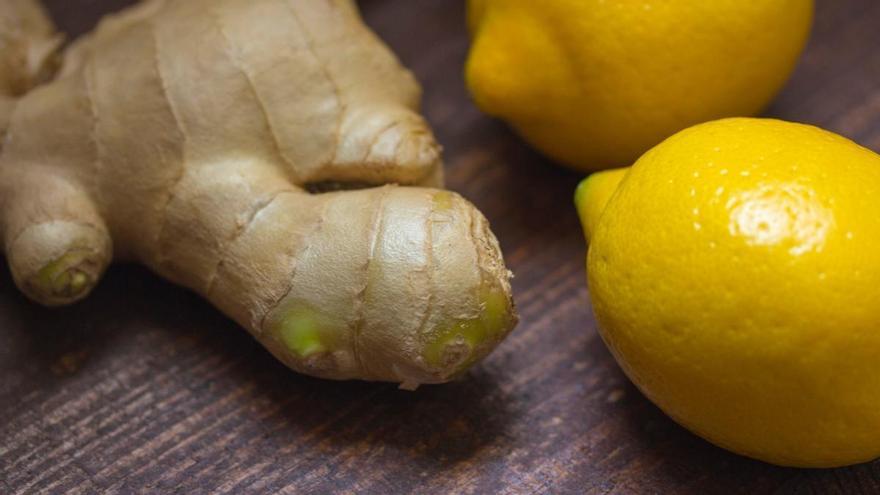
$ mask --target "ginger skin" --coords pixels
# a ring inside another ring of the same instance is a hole
[[[141,262],[167,279],[198,292],[241,325],[288,367],[321,378],[393,381],[406,388],[448,381],[492,350],[516,323],[507,270],[485,217],[459,195],[442,190],[440,149],[418,111],[420,87],[394,56],[363,24],[352,0],[148,0],[103,21],[96,31],[68,48],[58,77],[15,101],[0,162],[0,233],[15,283],[29,298],[46,305],[69,304],[88,295],[112,259]],[[385,185],[381,187],[312,194],[306,188],[321,183]]]
[[[56,52],[63,39],[55,33],[53,25],[40,6],[32,0],[1,0],[0,5],[0,143],[1,143],[15,104],[15,97],[22,95],[36,85],[48,79],[55,70],[57,63]]]

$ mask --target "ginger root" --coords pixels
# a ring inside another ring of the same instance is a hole
[[[15,283],[29,298],[46,305],[67,305],[88,295],[112,259],[139,261],[167,279],[198,292],[240,324],[288,367],[318,377],[400,382],[404,388],[450,380],[492,350],[516,323],[507,270],[486,219],[468,202],[453,192],[430,188],[443,186],[440,150],[428,126],[417,112],[421,90],[413,77],[362,22],[352,0],[148,0],[102,21],[96,31],[68,47],[59,76],[16,100],[0,162],[0,233]],[[328,184],[342,190],[317,194],[308,192]],[[354,184],[382,187],[344,190]]]
[[[0,5],[0,149],[2,149],[2,140],[15,103],[15,97],[23,94],[36,85],[48,79],[55,70],[58,59],[56,55],[62,40],[55,32],[52,24],[40,6],[32,0],[1,0]]]

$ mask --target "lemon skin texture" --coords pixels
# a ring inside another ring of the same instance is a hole
[[[507,121],[525,140],[559,162],[584,171],[631,165],[637,157],[670,135],[693,124],[723,117],[755,115],[769,102],[787,80],[808,37],[813,15],[813,0],[639,0],[469,0],[468,16],[473,42],[464,74],[476,104],[487,113]]]
[[[603,338],[625,372],[648,398],[684,427],[726,449],[774,464],[805,467],[834,467],[867,461],[880,456],[880,156],[842,137],[814,127],[774,120],[737,118],[701,124],[678,133],[646,153],[622,178],[613,194],[583,194],[578,201],[608,202],[589,229],[588,280],[594,310]]]

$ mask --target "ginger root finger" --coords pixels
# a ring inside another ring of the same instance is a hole
[[[44,167],[31,163],[26,170],[16,170],[0,166],[0,221],[3,245],[15,283],[30,299],[49,306],[70,304],[87,296],[97,283],[112,259],[112,243],[106,226],[93,201],[79,184],[60,175],[47,172]]]
[[[62,37],[56,33],[54,27],[37,0],[3,0],[0,4],[0,149],[2,149],[2,140],[14,107],[15,98],[22,95],[38,84],[51,78],[58,65],[57,51],[61,44]]]
[[[307,374],[336,379],[357,378],[397,382],[406,387],[447,381],[483,357],[500,342],[516,322],[507,272],[498,245],[481,213],[455,193],[430,189],[387,187],[312,196],[295,193],[279,194],[229,247],[207,297],[253,333],[277,357],[291,367]]]
[[[247,160],[189,167],[166,208],[162,232],[140,260],[162,276],[198,292],[247,329],[276,356],[294,370],[326,378],[394,381],[411,388],[419,384],[448,381],[487,354],[509,332],[516,320],[510,293],[509,276],[497,244],[484,217],[468,202],[456,194],[443,190],[392,186],[312,195],[279,179],[278,170],[268,164]]]
[[[0,5],[0,94],[11,96],[20,96],[37,84],[49,79],[57,65],[56,52],[63,38],[57,34],[53,25],[38,2],[34,0],[4,0]]]

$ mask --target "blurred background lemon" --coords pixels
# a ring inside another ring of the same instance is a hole
[[[466,67],[466,80],[477,105],[486,112],[505,120],[532,145],[558,161],[585,172],[630,164],[641,154],[670,135],[690,125],[722,117],[754,115],[767,105],[788,78],[808,36],[813,14],[813,0],[544,0],[469,0],[468,16],[473,42]]]

